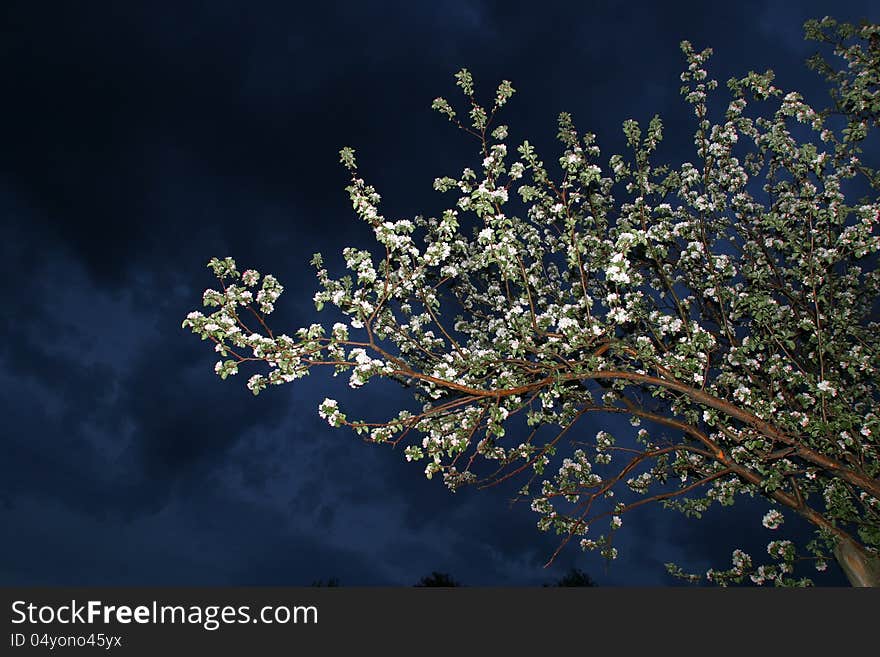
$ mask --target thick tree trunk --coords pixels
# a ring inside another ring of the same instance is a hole
[[[880,587],[880,557],[872,556],[865,552],[863,548],[850,540],[840,540],[835,547],[834,554],[837,560],[847,577],[851,585],[855,587]]]

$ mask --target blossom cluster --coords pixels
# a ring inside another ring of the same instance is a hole
[[[880,111],[852,75],[836,78],[841,105],[854,119],[839,131],[797,93],[776,88],[771,72],[729,81],[731,97],[722,116],[713,117],[709,102],[719,85],[707,73],[710,52],[683,42],[682,96],[696,118],[694,162],[657,166],[651,162],[663,137],[663,122],[655,116],[645,130],[633,119],[623,123],[630,155],[614,154],[604,163],[594,134],[578,132],[567,112],[558,117],[561,177],[554,179],[529,141],[508,149],[508,127],[492,123],[514,92],[507,80],[498,87],[491,109],[477,103],[472,75],[464,68],[455,78],[470,107],[466,126],[450,102],[438,97],[432,107],[480,142],[474,166],[434,180],[434,189],[454,197],[438,217],[387,220],[380,211],[381,196],[359,175],[353,149],[342,149],[339,159],[352,175],[347,189],[355,213],[374,230],[376,249],[345,248],[346,275],[332,277],[317,254],[313,260],[320,288],[313,297],[317,309],[334,308],[334,324],[304,326],[292,337],[272,333],[265,321],[283,290],[277,279],[250,269],[239,273],[231,257],[210,261],[222,289],[207,289],[202,300],[212,313],[191,312],[183,323],[223,355],[215,370],[224,379],[252,360],[267,364],[269,372],[251,376],[247,385],[256,395],[269,385],[294,381],[318,365],[349,373],[349,386],[359,388],[378,376],[410,386],[419,405],[385,421],[349,419],[333,398],[321,403],[318,414],[332,426],[346,426],[378,443],[403,443],[404,458],[423,462],[427,478],[439,474],[450,489],[524,475],[539,528],[569,538],[586,534],[594,517],[609,518],[609,533],[579,540],[581,547],[615,558],[612,538],[633,504],[615,496],[616,489],[699,518],[712,504],[730,506],[738,495],[765,495],[796,513],[822,519],[809,550],[821,565],[842,531],[858,538],[868,551],[880,550],[877,479],[880,474],[880,418],[875,412],[880,368],[880,325],[871,319],[880,279],[873,264],[880,246],[880,201],[849,198],[853,180],[880,189],[880,177],[860,160],[860,146]],[[754,566],[750,556],[737,549],[731,569],[708,571],[711,582],[804,583],[791,577],[796,548],[780,539],[768,551],[779,564]],[[586,419],[598,411],[629,415],[632,426],[653,423],[627,440],[603,431],[583,442]],[[779,529],[784,517],[775,505],[761,520],[766,529]],[[857,50],[838,52],[859,67]],[[675,565],[669,572],[692,580]]]

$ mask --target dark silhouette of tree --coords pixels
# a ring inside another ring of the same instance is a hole
[[[593,587],[597,586],[596,582],[587,574],[578,568],[572,567],[566,575],[556,581],[555,584],[545,584],[544,587]]]
[[[433,571],[430,575],[422,578],[418,583],[413,586],[417,587],[460,587],[462,585],[451,577],[448,573]]]
[[[335,577],[331,577],[326,580],[321,579],[313,581],[310,586],[315,587],[337,587],[341,586],[339,579]]]

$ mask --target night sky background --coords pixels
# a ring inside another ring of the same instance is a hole
[[[452,200],[431,190],[433,178],[479,164],[477,145],[429,107],[434,96],[462,101],[452,75],[464,65],[474,73],[478,95],[487,101],[502,78],[510,79],[517,92],[499,119],[511,126],[510,148],[529,138],[547,163],[557,158],[556,116],[568,110],[579,130],[595,132],[606,158],[623,150],[622,120],[660,114],[667,124],[661,156],[675,163],[692,158],[692,116],[679,94],[682,38],[715,50],[709,73],[719,80],[773,67],[779,87],[801,91],[817,108],[828,105],[824,82],[802,63],[818,46],[802,39],[802,22],[830,14],[843,21],[880,20],[876,2],[507,2],[435,0],[431,2],[5,2],[0,9],[0,203],[3,312],[0,327],[0,585],[305,585],[332,577],[349,586],[410,586],[435,569],[471,586],[532,586],[554,581],[573,566],[585,571],[601,586],[677,584],[662,567],[669,560],[693,570],[729,566],[732,548],[745,547],[758,557],[775,534],[761,527],[764,501],[713,511],[700,521],[648,507],[626,515],[616,542],[622,556],[611,564],[572,545],[544,569],[558,539],[539,532],[527,503],[509,504],[514,488],[451,493],[396,451],[360,442],[350,431],[330,429],[316,414],[324,396],[346,399],[350,417],[393,410],[408,399],[403,390],[375,384],[349,395],[346,379],[322,374],[254,396],[244,387],[249,371],[222,383],[213,373],[214,350],[179,325],[215,280],[205,265],[210,257],[232,255],[241,266],[275,274],[286,287],[271,325],[283,333],[322,319],[310,299],[317,288],[309,259],[320,250],[333,276],[341,274],[344,245],[371,246],[371,233],[352,212],[338,150],[347,144],[357,150],[361,175],[383,195],[382,213],[392,219],[439,212]],[[846,584],[835,563],[817,584]],[[789,514],[784,529],[799,527]]]

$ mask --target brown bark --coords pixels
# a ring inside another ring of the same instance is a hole
[[[835,545],[834,555],[853,587],[880,587],[880,557],[869,554],[860,546],[851,540],[842,539]]]
[[[880,480],[871,478],[842,463],[802,445],[767,422],[729,402],[677,381],[641,374],[615,370],[560,374],[552,376],[518,387],[496,390],[482,390],[420,373],[407,368],[395,370],[391,374],[419,379],[478,398],[497,398],[525,394],[554,383],[574,380],[593,379],[597,380],[616,379],[657,386],[685,394],[694,400],[753,426],[766,436],[794,447],[797,455],[805,460],[831,472],[836,476],[880,499]],[[370,345],[385,357],[390,358],[388,354],[372,344]]]

